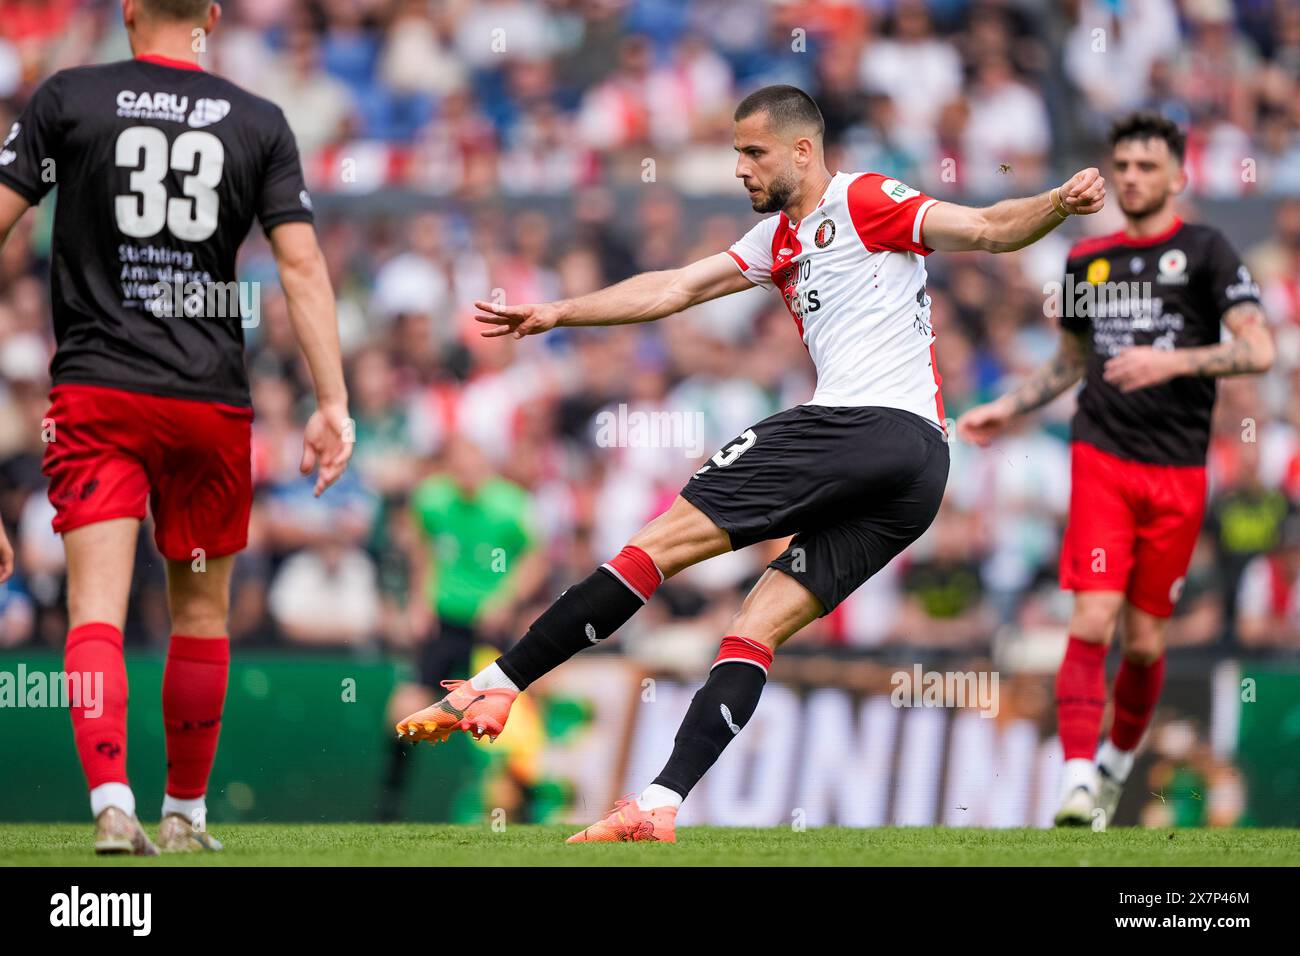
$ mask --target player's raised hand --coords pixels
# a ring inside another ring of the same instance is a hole
[[[344,473],[355,443],[355,424],[349,416],[346,405],[325,405],[318,408],[309,419],[304,430],[304,447],[300,470],[301,475],[309,475],[316,468],[317,476],[314,493],[318,497]]]
[[[986,447],[994,437],[1008,425],[1013,417],[1012,410],[1007,403],[999,399],[970,409],[958,418],[956,426],[958,436],[964,440],[975,443],[981,447]]]
[[[557,303],[528,304],[512,306],[498,305],[476,299],[475,305],[483,314],[474,316],[477,321],[494,327],[480,331],[483,337],[496,337],[511,334],[516,338],[547,332],[557,325],[560,317]]]
[[[1093,166],[1078,172],[1060,187],[1060,198],[1068,213],[1076,215],[1087,215],[1095,213],[1103,208],[1105,199],[1105,182],[1098,169]]]

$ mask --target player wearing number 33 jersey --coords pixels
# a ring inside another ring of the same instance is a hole
[[[153,308],[160,282],[234,283],[236,252],[256,217],[265,231],[287,221],[313,220],[294,140],[280,108],[191,63],[151,57],[61,71],[41,85],[9,133],[0,161],[0,180],[34,205],[58,185],[51,267],[52,310],[58,349],[51,368],[53,384],[93,384],[153,394],[249,406],[240,311],[214,316],[204,303],[201,321],[176,321],[164,308]]]
[[[65,672],[103,676],[95,708],[75,702],[69,709],[75,744],[89,791],[97,853],[145,854],[222,849],[205,825],[205,796],[220,734],[230,661],[227,621],[235,554],[246,545],[252,493],[250,444],[253,414],[243,359],[244,316],[258,316],[257,285],[236,283],[236,252],[256,218],[268,235],[293,332],[310,371],[317,407],[303,426],[302,474],[316,470],[315,494],[322,494],[345,470],[352,446],[334,300],[292,136],[278,108],[201,69],[193,37],[211,37],[222,12],[212,0],[123,0],[121,10],[134,61],[60,71],[37,89],[0,144],[0,245],[26,211],[58,187],[50,261],[51,300],[56,342],[42,468],[67,559]],[[127,685],[123,634],[141,524],[150,512],[165,565],[171,634],[162,681],[162,711],[167,773],[157,844],[144,834],[127,774]],[[11,564],[11,550],[0,528],[0,581]]]
[[[168,558],[188,560],[196,547],[211,557],[239,551],[245,543],[251,494],[249,440],[252,411],[243,357],[243,318],[255,303],[236,283],[236,254],[255,217],[266,232],[285,222],[313,220],[294,139],[279,108],[186,61],[144,57],[124,62],[63,70],[41,85],[9,133],[0,162],[0,181],[34,205],[58,185],[51,263],[51,299],[56,342],[49,414],[59,438],[48,445],[44,464],[59,533],[111,517],[144,517],[146,496],[152,496],[158,546]]]

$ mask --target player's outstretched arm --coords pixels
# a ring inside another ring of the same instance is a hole
[[[1057,353],[1050,361],[1039,368],[1018,388],[991,402],[972,408],[957,420],[958,435],[983,447],[1015,417],[1044,406],[1081,380],[1086,371],[1090,349],[1087,334],[1063,330]]]
[[[1103,208],[1105,196],[1104,180],[1096,168],[1088,168],[1077,173],[1061,186],[1032,197],[1005,200],[987,208],[968,207],[940,201],[926,213],[922,226],[922,239],[929,248],[942,251],[986,251],[995,253],[1013,251],[1031,244],[1057,227],[1071,215],[1090,215]]]
[[[512,334],[517,338],[546,332],[558,326],[616,325],[652,321],[683,310],[693,305],[752,287],[752,283],[738,271],[734,260],[726,253],[719,253],[678,269],[643,273],[588,295],[555,302],[509,306],[476,300],[475,306],[484,313],[476,316],[476,320],[492,327],[480,332],[485,338]]]
[[[311,224],[302,222],[285,222],[271,229],[269,237],[287,302],[291,322],[297,341],[307,360],[315,388],[317,407],[304,429],[304,452],[299,471],[305,475],[318,470],[315,492],[318,496],[341,476],[351,455],[354,439],[342,366],[334,298],[325,262]]]
[[[1213,377],[1261,373],[1271,368],[1276,353],[1265,315],[1257,302],[1236,303],[1223,314],[1222,320],[1234,337],[1229,341],[1203,347],[1168,349],[1157,349],[1151,346],[1133,346],[1106,361],[1103,373],[1104,379],[1124,393],[1159,384],[1179,376],[1200,376]]]

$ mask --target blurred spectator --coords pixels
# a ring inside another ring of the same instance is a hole
[[[998,195],[1013,191],[1022,192],[1043,182],[1050,143],[1050,130],[1046,108],[1039,94],[1016,78],[1010,60],[1000,55],[989,55],[976,69],[967,97],[968,118],[962,135],[963,161],[961,175],[963,188],[979,195]],[[1016,174],[1014,178],[999,174],[1003,165],[1009,166]]]
[[[1132,0],[1121,7],[1107,0],[1076,0],[1076,20],[1064,43],[1067,74],[1093,112],[1092,125],[1095,132],[1103,134],[1110,115],[1142,106],[1148,99],[1153,66],[1159,60],[1177,52],[1179,41],[1178,10],[1173,0]]]
[[[1259,444],[1253,441],[1243,441],[1231,446],[1237,452],[1231,472],[1222,477],[1222,486],[1212,493],[1207,507],[1206,530],[1214,542],[1216,553],[1216,573],[1228,622],[1236,619],[1235,605],[1241,573],[1252,558],[1275,547],[1288,509],[1287,497],[1278,489],[1265,486],[1261,480]]]
[[[1257,556],[1248,563],[1241,577],[1240,590],[1236,604],[1238,638],[1243,646],[1249,649],[1300,652],[1300,513],[1292,513],[1282,525],[1276,545],[1269,553]]]
[[[929,155],[933,148],[933,129],[941,108],[962,95],[963,72],[960,54],[952,43],[935,35],[924,3],[914,0],[904,0],[895,5],[885,37],[864,47],[860,62],[860,81],[865,90],[881,92],[890,98],[892,122],[889,127],[903,148],[915,155]]]
[[[272,65],[256,91],[280,106],[295,136],[300,153],[308,157],[346,135],[355,119],[351,88],[321,68],[319,39],[307,29],[299,28],[288,32],[284,49],[271,58]]]
[[[336,541],[326,539],[319,545],[295,552],[281,565],[269,592],[268,605],[273,618],[288,640],[296,644],[348,646],[364,642],[376,635],[379,622],[379,599],[374,564],[362,550],[344,547]]]
[[[996,625],[996,617],[986,598],[980,575],[980,553],[973,530],[975,516],[944,506],[926,537],[931,541],[932,552],[909,563],[903,576],[902,588],[905,596],[898,623],[899,634],[907,643],[921,647],[952,649],[967,649],[986,645]]]

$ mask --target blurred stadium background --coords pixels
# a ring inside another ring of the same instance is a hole
[[[485,656],[664,507],[700,461],[756,420],[811,396],[813,371],[780,300],[755,289],[651,326],[563,332],[523,341],[478,338],[470,301],[495,294],[515,303],[566,296],[724,249],[756,219],[732,175],[730,113],[739,96],[762,83],[793,82],[814,93],[826,115],[831,169],[882,171],[942,197],[977,203],[1039,190],[1104,159],[1104,129],[1115,112],[1150,105],[1189,129],[1187,217],[1215,222],[1247,257],[1273,325],[1281,358],[1266,378],[1222,380],[1212,449],[1210,513],[1171,633],[1170,685],[1118,823],[1230,826],[1300,824],[1300,378],[1300,5],[1284,0],[878,0],[788,3],[729,0],[231,0],[204,63],[282,106],[298,138],[335,287],[358,439],[350,475],[319,501],[296,471],[310,395],[265,241],[256,231],[244,248],[240,278],[262,282],[261,311],[246,337],[256,407],[252,544],[238,562],[231,625],[236,660],[210,807],[217,820],[374,820],[391,747],[384,706],[392,687],[409,678],[426,591],[414,578],[427,561],[455,562],[457,540],[418,528],[408,502],[426,482],[493,473],[526,491],[529,512],[513,559],[535,548],[536,586],[476,620]],[[754,723],[687,804],[682,822],[1033,825],[1050,821],[1060,754],[1052,735],[1051,686],[1071,602],[1054,577],[1067,500],[1069,395],[985,451],[954,441],[952,476],[942,514],[924,538],[847,602],[786,645]],[[474,820],[500,806],[515,820],[585,819],[652,775],[735,607],[779,543],[716,559],[676,578],[616,639],[555,673],[492,749],[463,740],[415,753],[404,818]],[[0,588],[0,671],[59,669],[64,635],[63,562],[40,469],[51,341],[46,272],[52,202],[21,221],[0,257],[0,512],[19,553],[17,575]],[[1048,359],[1058,335],[1043,298],[1080,229],[1119,229],[1114,209],[1013,255],[936,255],[929,263],[944,404],[953,418]],[[8,128],[34,87],[60,67],[129,57],[117,2],[0,0],[0,128]],[[0,710],[0,820],[83,819],[85,793],[61,710]],[[148,530],[141,536],[130,622],[133,780],[146,808],[163,777],[158,691],[168,630],[161,565]],[[998,673],[999,713],[891,707],[891,673],[923,669]],[[670,412],[703,428],[696,447],[650,447],[633,433],[611,444],[598,423],[623,405],[628,412]]]

